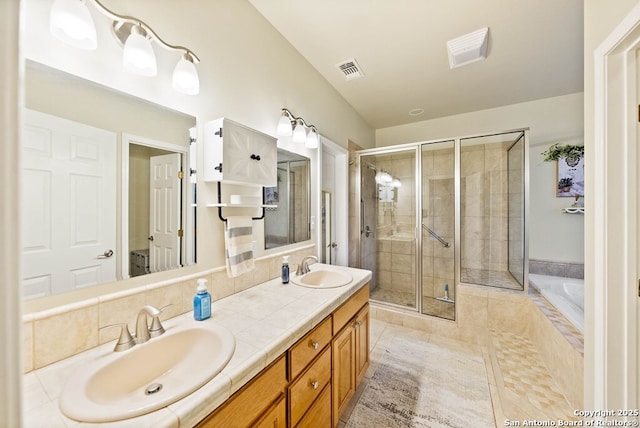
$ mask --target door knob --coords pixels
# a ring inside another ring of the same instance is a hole
[[[153,235],[149,236],[148,239],[149,241],[153,241],[154,239]]]
[[[334,242],[332,242],[328,245],[332,248],[336,248],[338,245]]]
[[[97,256],[98,259],[103,259],[110,258],[114,254],[113,250],[109,249],[108,249],[104,251],[104,253]]]

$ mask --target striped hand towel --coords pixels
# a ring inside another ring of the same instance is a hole
[[[253,252],[252,219],[249,217],[232,217],[227,218],[225,225],[226,266],[228,277],[236,277],[246,272],[253,270],[255,266]]]

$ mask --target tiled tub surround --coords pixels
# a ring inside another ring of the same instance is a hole
[[[186,427],[194,425],[210,413],[253,377],[277,358],[314,326],[324,319],[370,280],[371,275],[369,271],[325,265],[326,269],[347,270],[353,277],[353,282],[343,287],[324,289],[315,289],[299,287],[291,283],[285,285],[277,278],[214,302],[212,308],[212,317],[204,323],[218,323],[232,331],[236,340],[236,351],[226,368],[206,385],[183,399],[163,409],[135,418],[101,425],[108,427]],[[113,343],[108,343],[25,375],[25,427],[62,427],[77,426],[76,422],[65,417],[58,409],[57,401],[65,381],[79,365],[85,364],[105,353],[113,352]],[[191,314],[187,313],[163,322],[167,330],[183,324],[196,323]]]
[[[572,408],[579,409],[583,407],[583,366],[584,344],[582,335],[554,308],[539,295],[483,286],[460,284],[457,288],[456,310],[458,319],[454,322],[431,317],[424,317],[406,312],[374,304],[370,308],[372,318],[391,323],[404,326],[440,336],[487,347],[489,350],[498,348],[505,334],[520,337],[524,342],[533,343],[538,356],[553,377]],[[523,364],[523,372],[527,369]]]
[[[563,277],[569,278],[584,279],[584,264],[582,263],[563,262],[534,259],[529,259],[529,273],[544,275]]]
[[[130,331],[134,331],[136,315],[141,307],[148,304],[159,308],[171,304],[162,312],[161,319],[165,320],[192,311],[192,301],[198,278],[207,278],[208,288],[214,301],[224,298],[280,276],[282,256],[289,255],[292,272],[304,256],[316,254],[314,245],[256,259],[256,268],[252,271],[235,278],[228,278],[224,267],[214,269],[183,277],[179,279],[157,283],[95,298],[45,311],[23,315],[23,361],[24,373],[34,370],[116,339],[119,333],[119,328],[98,329],[101,327],[116,323],[128,322]]]

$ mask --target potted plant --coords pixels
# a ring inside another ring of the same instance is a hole
[[[552,145],[549,149],[541,153],[544,157],[544,161],[548,162],[558,160],[561,158],[566,158],[569,165],[575,162],[574,161],[579,159],[584,156],[584,146],[580,145],[563,145],[561,146],[557,143]],[[577,161],[574,163],[577,164]]]
[[[563,177],[559,179],[558,184],[558,189],[562,191],[563,192],[568,192],[573,184],[573,179],[570,177]]]

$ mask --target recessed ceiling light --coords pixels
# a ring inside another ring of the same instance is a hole
[[[411,110],[410,110],[408,114],[411,116],[416,116],[420,115],[424,113],[424,109],[420,108],[416,108]]]

